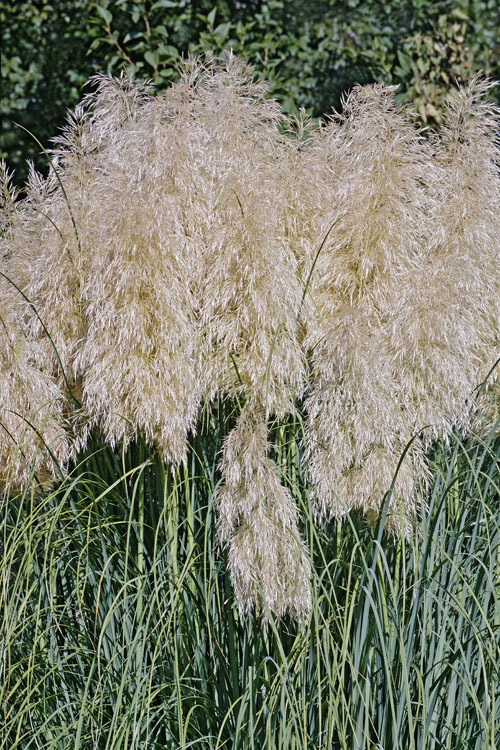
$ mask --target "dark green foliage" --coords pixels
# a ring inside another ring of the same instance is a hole
[[[39,156],[40,149],[30,136],[13,123],[19,123],[32,132],[47,146],[50,138],[56,135],[64,120],[67,110],[73,108],[81,98],[83,84],[97,69],[96,62],[86,55],[94,30],[88,23],[89,4],[84,0],[43,0],[39,2],[18,1],[3,3],[0,7],[0,22],[2,29],[2,129],[0,147],[0,158],[6,158],[10,166],[18,170],[18,180],[22,180],[26,173],[25,159],[34,157],[39,168],[46,165],[45,156]]]
[[[212,50],[215,54],[229,47],[256,66],[257,74],[270,82],[271,92],[288,112],[304,107],[317,118],[339,106],[341,93],[355,84],[381,80],[400,85],[400,99],[414,102],[425,123],[438,124],[444,97],[454,79],[463,80],[480,68],[493,77],[500,77],[500,7],[497,0],[394,0],[316,0],[312,4],[296,0],[165,0],[134,2],[127,0],[44,0],[6,3],[0,13],[3,28],[2,87],[4,121],[0,153],[19,171],[18,179],[25,175],[24,158],[36,158],[40,168],[45,162],[37,157],[38,147],[12,125],[14,119],[36,133],[45,146],[63,122],[66,110],[75,106],[81,97],[83,82],[96,70],[124,71],[139,78],[152,78],[160,90],[177,77],[175,66],[181,55]]]

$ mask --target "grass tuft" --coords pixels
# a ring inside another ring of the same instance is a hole
[[[312,564],[312,604],[310,616],[300,624],[262,611],[259,618],[240,615],[223,553],[218,552],[213,494],[220,477],[214,467],[223,437],[223,418],[214,410],[191,446],[185,463],[170,473],[141,443],[115,453],[95,440],[67,480],[49,494],[37,495],[29,491],[2,503],[1,530],[2,625],[0,699],[4,714],[3,750],[36,748],[121,750],[125,748],[338,749],[392,748],[493,750],[500,717],[499,665],[500,661],[500,440],[491,438],[473,446],[454,437],[448,446],[438,445],[431,457],[433,476],[428,511],[405,541],[386,532],[383,517],[373,526],[353,512],[342,526],[336,521],[320,528],[313,520],[300,468],[300,429],[291,420],[278,426],[278,464],[301,513],[300,526]]]

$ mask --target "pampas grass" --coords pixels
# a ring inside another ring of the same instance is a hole
[[[492,376],[475,402],[474,393],[500,355],[500,260],[498,110],[484,100],[490,84],[480,79],[456,93],[441,134],[431,140],[416,128],[411,111],[396,106],[391,86],[356,87],[346,99],[343,112],[321,127],[286,118],[248,68],[231,56],[187,62],[178,83],[159,96],[127,80],[100,76],[56,143],[46,179],[31,170],[24,200],[15,201],[7,188],[3,221],[2,256],[7,280],[2,281],[6,340],[1,391],[4,436],[0,439],[2,465],[10,465],[16,452],[15,480],[24,484],[35,468],[35,452],[45,472],[56,476],[58,464],[68,468],[98,430],[108,444],[126,449],[142,439],[168,467],[164,483],[184,465],[202,411],[220,399],[232,404],[231,429],[222,446],[216,495],[219,542],[228,546],[231,575],[241,608],[305,617],[311,606],[310,565],[300,533],[298,508],[270,439],[285,419],[304,417],[303,460],[316,519],[341,519],[357,509],[374,521],[382,512],[387,528],[407,534],[424,508],[429,476],[427,453],[432,442],[495,420],[499,391]],[[22,427],[42,413],[36,425],[37,441]]]

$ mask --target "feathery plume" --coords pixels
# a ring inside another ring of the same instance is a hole
[[[221,468],[225,482],[218,490],[216,497],[219,515],[219,534],[221,542],[229,543],[229,562],[233,584],[241,610],[247,612],[257,603],[268,607],[278,617],[288,614],[299,620],[309,613],[311,605],[310,580],[310,566],[297,525],[297,513],[289,491],[280,483],[277,466],[269,457],[270,446],[267,441],[266,422],[254,407],[242,410],[237,424],[227,438],[224,447]]]
[[[189,86],[189,120],[181,130],[192,155],[190,165],[196,164],[189,203],[193,285],[203,337],[201,359],[206,393],[210,398],[216,391],[235,397],[251,398],[263,405],[268,414],[284,413],[289,406],[290,393],[300,393],[305,377],[304,361],[296,332],[296,318],[302,292],[296,269],[296,262],[285,236],[284,217],[286,206],[285,180],[282,173],[293,144],[279,132],[285,120],[276,102],[266,99],[267,86],[253,80],[252,70],[230,55],[223,62],[191,65],[185,69],[178,90],[174,86],[170,91],[178,96]]]
[[[125,79],[119,81],[103,76],[95,79],[96,89],[70,123],[53,156],[53,168],[46,182],[33,174],[28,186],[28,196],[22,207],[27,220],[16,234],[14,251],[25,288],[51,333],[64,368],[81,400],[86,428],[79,437],[82,446],[92,426],[98,426],[111,445],[136,438],[139,434],[158,447],[164,459],[177,462],[185,455],[187,433],[194,424],[198,403],[195,363],[197,337],[183,245],[185,238],[178,228],[179,204],[171,211],[171,154],[160,151],[163,139],[158,139],[160,120],[152,98]]]
[[[279,131],[284,119],[275,102],[265,99],[266,87],[253,81],[252,70],[230,56],[222,63],[186,67],[179,86],[189,87],[190,120],[182,132],[198,168],[193,179],[196,186],[195,221],[191,218],[190,236],[197,239],[190,243],[194,269],[193,286],[202,334],[200,360],[205,397],[211,398],[215,393],[235,398],[245,406],[225,444],[221,466],[223,483],[217,495],[220,541],[228,544],[230,569],[241,609],[248,610],[254,602],[265,600],[277,616],[288,612],[299,618],[307,612],[310,600],[308,564],[296,522],[296,513],[291,496],[280,482],[277,468],[267,452],[267,420],[270,415],[282,415],[291,408],[293,397],[300,395],[305,377],[304,359],[297,333],[297,314],[302,293],[295,258],[287,241],[284,222],[287,181],[283,172],[295,147]]]
[[[397,326],[392,308],[422,260],[422,242],[427,230],[428,196],[425,187],[428,170],[433,168],[429,148],[414,127],[408,112],[394,105],[394,88],[377,85],[355,88],[344,103],[344,114],[317,132],[305,163],[318,177],[321,192],[314,222],[309,221],[306,269],[311,269],[310,292],[316,311],[315,320],[308,325],[305,343],[310,352],[311,374],[306,406],[308,417],[305,439],[305,464],[313,486],[318,514],[322,517],[342,517],[354,507],[370,514],[378,513],[397,467],[402,451],[416,430],[422,427],[413,410],[413,396],[399,380],[397,358],[405,341],[405,331]],[[415,514],[416,489],[424,464],[420,443],[415,440],[397,476],[387,523],[396,527]]]
[[[192,61],[184,67],[180,82],[156,98],[127,81],[101,76],[94,78],[95,90],[75,113],[52,154],[52,168],[47,181],[32,172],[26,199],[19,208],[24,219],[11,244],[18,277],[51,333],[72,389],[81,401],[79,446],[83,446],[91,428],[97,426],[111,444],[126,443],[140,435],[158,448],[164,460],[176,463],[184,457],[188,432],[193,428],[202,396],[209,400],[217,393],[255,406],[264,425],[271,414],[284,414],[304,384],[304,359],[297,336],[296,317],[302,291],[283,227],[285,179],[280,175],[290,143],[279,131],[283,118],[276,104],[266,99],[266,86],[253,80],[253,72],[230,55],[223,61]],[[253,505],[253,493],[266,498],[269,509],[258,519],[257,509],[245,526],[247,539],[254,532],[252,577],[261,568],[268,553],[270,565],[303,570],[301,541],[291,542],[293,505],[263,447],[262,465],[268,467],[246,491],[245,484],[227,485],[225,497],[235,489],[242,504]],[[230,554],[235,577],[243,581],[242,526],[234,520]],[[304,611],[295,595],[283,590],[281,610]],[[257,584],[238,587],[247,604],[257,592]],[[277,522],[276,507],[288,508],[288,520]],[[32,319],[33,337],[41,336],[39,321]],[[257,538],[259,534],[276,543],[272,549]],[[277,588],[266,592],[278,606]]]
[[[431,220],[435,229],[431,244],[432,261],[440,271],[434,294],[451,300],[453,323],[448,312],[448,337],[462,342],[457,370],[468,375],[468,398],[493,368],[487,387],[482,391],[476,410],[473,426],[479,428],[486,418],[490,428],[498,419],[500,402],[499,367],[494,367],[500,356],[500,108],[486,98],[494,83],[477,74],[466,88],[460,87],[449,100],[444,125],[435,140],[436,158],[440,166],[439,179],[435,187],[437,199],[434,204],[436,211]],[[442,381],[448,378],[448,388],[457,388],[455,372],[443,373]]]
[[[6,492],[18,491],[33,478],[39,483],[45,484],[55,477],[67,461],[69,453],[69,443],[63,420],[65,397],[53,378],[42,369],[45,358],[44,347],[49,344],[46,340],[38,342],[30,340],[23,322],[28,305],[20,292],[10,281],[9,257],[5,247],[19,219],[15,202],[15,192],[10,187],[10,177],[3,161],[0,165],[2,189],[1,219],[2,230],[0,261],[0,488]]]

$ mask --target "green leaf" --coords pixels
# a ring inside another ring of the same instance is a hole
[[[100,5],[96,5],[96,8],[97,12],[101,17],[104,21],[107,27],[109,28],[111,24],[112,18],[113,17],[111,12],[106,8],[105,7]]]
[[[405,73],[411,73],[411,64],[410,57],[399,49],[398,48],[397,53],[398,60],[402,70]]]
[[[214,6],[214,7],[210,12],[207,17],[208,26],[213,27],[217,11],[217,6]]]
[[[123,41],[124,44],[132,40],[136,40],[145,36],[144,33],[137,31],[133,31],[128,33],[127,33]]]
[[[153,51],[149,50],[145,52],[144,57],[147,62],[155,69],[157,68],[159,60],[159,54],[157,50]]]
[[[158,51],[162,56],[166,56],[175,58],[179,57],[179,52],[176,47],[170,45],[160,44],[158,47]]]
[[[165,25],[161,24],[157,26],[156,25],[155,30],[157,35],[161,37],[168,38],[169,33]]]
[[[226,22],[218,25],[215,29],[213,33],[216,38],[220,41],[229,34],[230,29],[232,24],[230,22]]]
[[[452,16],[459,19],[463,21],[469,21],[470,19],[463,9],[459,8],[456,8],[451,11],[451,16]]]
[[[178,2],[174,2],[171,0],[158,0],[151,6],[151,10],[155,10],[159,8],[178,8],[179,3]]]

